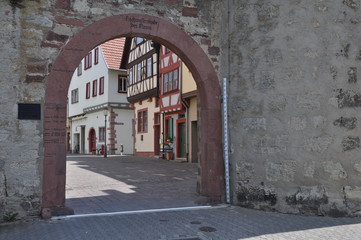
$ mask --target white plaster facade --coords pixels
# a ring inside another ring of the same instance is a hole
[[[87,69],[84,68],[86,57],[81,61],[81,65],[74,72],[68,92],[68,113],[70,128],[70,148],[71,152],[76,153],[94,154],[94,145],[91,144],[91,131],[94,129],[96,153],[101,154],[99,150],[103,144],[105,146],[104,132],[105,126],[105,120],[104,109],[107,109],[106,143],[109,154],[133,154],[134,145],[133,136],[133,110],[127,100],[126,91],[121,91],[120,83],[120,79],[126,79],[126,70],[115,69],[111,69],[104,56],[102,46],[100,45],[89,53],[91,63],[91,67]],[[98,63],[95,65],[95,51],[98,51]],[[103,84],[99,83],[103,80]]]

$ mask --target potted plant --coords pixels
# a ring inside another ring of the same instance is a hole
[[[173,139],[169,137],[168,137],[164,144],[164,150],[166,157],[167,160],[172,160],[173,158]]]

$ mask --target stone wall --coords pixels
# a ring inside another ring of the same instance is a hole
[[[361,100],[360,96],[360,70],[358,71],[361,49],[359,29],[360,25],[360,1],[353,0],[333,1],[326,0],[308,1],[234,1],[230,2],[231,15],[230,20],[231,51],[230,58],[231,77],[230,88],[230,123],[232,159],[233,200],[242,206],[285,212],[336,216],[357,214],[361,211],[360,196],[360,134],[359,125]]]
[[[360,26],[360,0],[337,0],[296,1],[280,0],[269,1],[259,0],[156,0],[7,0],[0,2],[1,15],[0,44],[2,63],[0,85],[0,216],[18,213],[20,217],[40,214],[42,194],[43,138],[43,120],[17,120],[17,103],[39,103],[43,106],[47,79],[56,58],[64,45],[83,28],[101,19],[115,15],[134,13],[156,16],[172,23],[185,31],[200,45],[211,61],[221,80],[225,76],[229,81],[231,164],[231,183],[232,203],[247,207],[285,212],[336,216],[357,214],[361,209],[361,186],[359,179],[361,174],[360,137],[359,125],[361,100],[358,65],[361,61]]]

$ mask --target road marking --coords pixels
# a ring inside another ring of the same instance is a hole
[[[229,205],[223,204],[215,206],[199,206],[189,207],[169,208],[159,209],[139,210],[129,211],[113,212],[103,213],[85,214],[81,214],[62,216],[56,216],[51,218],[51,220],[62,220],[76,218],[91,217],[102,216],[106,216],[127,215],[133,214],[152,213],[164,212],[173,211],[194,210],[210,209],[223,208],[229,207]]]

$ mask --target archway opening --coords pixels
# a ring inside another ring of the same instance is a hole
[[[129,37],[138,36],[153,40],[172,49],[185,63],[191,71],[198,88],[199,106],[199,127],[198,156],[200,167],[199,189],[201,195],[212,201],[221,202],[224,196],[224,170],[221,139],[221,128],[220,87],[217,75],[208,57],[197,43],[181,29],[162,19],[146,15],[128,14],[106,18],[90,25],[80,32],[65,45],[55,62],[48,78],[44,110],[44,156],[43,179],[43,218],[58,214],[65,206],[66,158],[66,130],[65,123],[66,115],[67,93],[72,75],[81,60],[91,49],[104,42],[119,37]],[[140,21],[143,27],[135,27]]]

